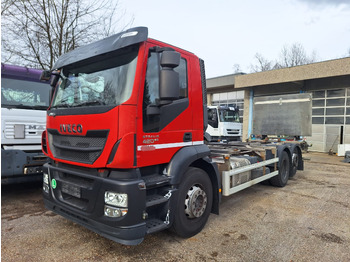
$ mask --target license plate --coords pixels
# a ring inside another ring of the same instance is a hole
[[[62,183],[62,187],[61,190],[62,192],[78,198],[81,198],[81,191],[80,187],[73,185],[65,183]]]

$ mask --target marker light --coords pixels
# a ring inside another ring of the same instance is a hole
[[[124,33],[122,36],[121,34],[121,38],[124,38],[132,36],[136,36],[138,33],[138,31],[132,31],[130,32]]]
[[[107,191],[105,193],[105,203],[111,205],[121,207],[128,207],[128,195],[124,193],[118,193]]]

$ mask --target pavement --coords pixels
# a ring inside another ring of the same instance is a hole
[[[350,261],[350,164],[342,162],[343,157],[319,153],[305,153],[305,171],[298,171],[294,178],[290,179],[286,187],[278,188],[259,184],[228,197],[223,197],[220,209],[220,215],[211,215],[205,228],[197,235],[188,239],[181,238],[168,231],[161,232],[147,236],[139,246],[125,246],[106,239],[68,220],[45,209],[42,200],[40,184],[26,184],[14,186],[3,186],[1,194],[1,261],[156,261],[321,261]]]

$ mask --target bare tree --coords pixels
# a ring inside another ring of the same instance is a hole
[[[124,10],[119,10],[119,5],[118,1],[112,0],[2,0],[1,4],[2,10],[2,62],[12,63],[32,67],[45,69],[52,68],[54,62],[60,55],[92,41],[100,39],[123,29],[131,24],[132,20],[122,25],[125,14]]]
[[[241,73],[242,72],[241,68],[239,64],[234,64],[233,66],[233,70],[235,74],[237,73]]]
[[[274,62],[269,60],[264,57],[259,53],[256,53],[254,57],[256,59],[257,63],[258,64],[251,65],[251,71],[254,72],[258,72],[272,70],[274,67]]]
[[[255,64],[251,64],[250,69],[251,67],[251,72],[258,72],[276,69],[290,67],[307,64],[312,63],[317,61],[317,55],[315,51],[310,55],[307,54],[303,46],[299,43],[295,43],[290,46],[286,45],[281,49],[279,60],[269,60],[264,57],[259,53],[256,53],[254,59],[255,57],[256,62]]]
[[[280,68],[291,67],[301,65],[312,63],[316,61],[316,55],[317,57],[315,50],[311,55],[307,55],[307,54],[302,44],[298,43],[295,43],[290,46],[286,45],[282,48],[280,55],[280,58],[277,67]]]

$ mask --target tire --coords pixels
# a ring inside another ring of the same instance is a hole
[[[301,155],[300,157],[300,154],[298,148],[295,146],[292,152],[291,171],[290,169],[289,179],[290,178],[294,177],[295,173],[296,174],[298,167]]]
[[[211,211],[213,198],[213,191],[211,181],[206,172],[198,168],[190,167],[184,175],[184,178],[179,187],[178,196],[175,209],[174,220],[172,227],[172,230],[178,235],[185,238],[192,237],[201,231],[205,225],[209,217]]]
[[[273,177],[269,180],[271,184],[272,185],[276,187],[283,187],[287,184],[290,174],[291,167],[290,164],[290,159],[288,153],[285,151],[283,151],[279,160],[279,171],[278,175]]]

